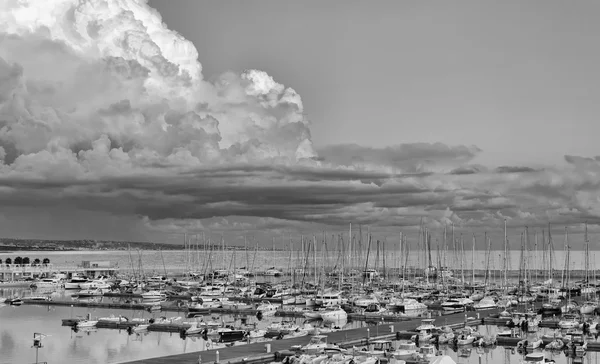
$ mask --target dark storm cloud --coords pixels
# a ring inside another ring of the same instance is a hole
[[[500,166],[495,169],[496,174],[497,173],[526,173],[537,172],[539,171],[535,169],[530,167],[524,166]]]

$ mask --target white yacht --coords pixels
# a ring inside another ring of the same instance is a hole
[[[339,305],[344,304],[346,300],[341,297],[341,292],[337,291],[325,291],[327,292],[322,292],[317,295],[315,299],[315,304],[323,306],[334,305]]]
[[[166,299],[166,294],[163,293],[159,291],[149,291],[141,294],[142,299],[147,300],[159,300]]]
[[[77,277],[72,277],[69,281],[65,282],[65,289],[69,290],[74,289],[81,289],[80,284],[88,283],[91,282],[90,280],[85,277],[79,276],[75,276]]]
[[[330,306],[320,313],[320,318],[325,322],[339,322],[339,321],[347,319],[347,314],[345,310],[344,310],[339,306]]]
[[[31,284],[32,287],[41,288],[56,288],[60,286],[61,284],[60,280],[56,278],[44,278]]]
[[[265,275],[268,276],[273,276],[277,277],[282,275],[282,272],[275,268],[276,267],[271,267],[271,268],[265,271]]]

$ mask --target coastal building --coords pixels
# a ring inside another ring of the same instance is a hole
[[[62,274],[69,279],[75,273],[83,274],[88,277],[93,278],[104,275],[107,276],[112,276],[118,273],[119,269],[115,263],[108,261],[82,261],[82,263],[74,266],[67,266],[51,264],[0,264],[0,282],[5,281],[23,281],[27,279],[42,277],[49,277],[55,274]]]

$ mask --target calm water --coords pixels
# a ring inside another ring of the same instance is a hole
[[[126,330],[100,329],[89,332],[75,332],[69,327],[62,326],[61,319],[86,315],[90,313],[93,317],[106,317],[119,314],[131,318],[138,317],[147,318],[164,316],[169,317],[183,317],[183,321],[194,321],[185,317],[185,312],[178,312],[149,313],[145,311],[96,309],[30,305],[14,306],[0,305],[0,364],[35,363],[35,349],[31,348],[33,333],[38,332],[49,336],[43,339],[44,347],[39,350],[40,360],[50,363],[96,364],[117,363],[154,357],[206,350],[208,343],[201,338],[191,338],[181,339],[178,333],[164,333],[150,332],[139,335],[129,335]],[[259,320],[254,316],[237,317],[225,315],[221,318],[226,323],[241,324],[243,319],[246,324],[256,323],[258,328],[264,328],[272,322],[279,322],[282,318],[271,318]],[[4,297],[19,294],[26,296],[36,293],[21,289],[2,289],[0,293]],[[362,322],[352,322],[345,325],[350,328],[366,325]],[[56,299],[63,298],[60,293],[55,295]],[[296,323],[303,323],[304,319],[297,319]],[[212,319],[221,319],[213,313]],[[210,315],[205,317],[206,321],[211,319]]]
[[[31,348],[33,333],[38,332],[49,335],[43,339],[44,346],[39,352],[40,361],[45,361],[49,363],[98,364],[117,363],[153,357],[206,350],[207,344],[202,338],[193,338],[181,339],[177,333],[158,333],[152,332],[140,335],[129,335],[125,330],[101,329],[85,333],[81,332],[75,333],[68,327],[61,326],[61,319],[91,313],[93,317],[99,317],[122,314],[128,317],[151,317],[165,314],[152,315],[144,311],[125,311],[98,309],[74,308],[72,313],[69,307],[37,306],[24,305],[19,307],[11,306],[0,306],[0,363],[22,364],[35,362],[35,349]],[[523,356],[517,352],[501,347],[481,349],[469,348],[456,351],[448,346],[440,346],[443,353],[450,356],[458,363],[486,364],[509,363],[519,363]],[[573,361],[561,353],[546,353],[560,364],[569,364]],[[251,323],[256,322],[258,327],[264,327],[273,321],[282,320],[277,318],[259,321],[254,317],[247,317],[246,322]],[[583,363],[598,363],[599,357],[598,353],[588,351]],[[477,329],[482,333],[491,335],[496,332],[496,326],[481,326]],[[241,323],[241,317],[225,316],[223,321]],[[366,324],[362,322],[350,322],[346,327],[359,327]],[[179,316],[175,313],[166,313],[168,317]],[[0,294],[11,294],[15,291],[8,291]],[[303,319],[298,319],[296,323],[302,323]]]
[[[263,270],[274,267],[288,272],[290,268],[300,268],[304,266],[306,253],[283,251],[216,251],[210,252],[198,251],[188,252],[182,251],[80,251],[56,252],[36,251],[0,253],[0,259],[28,256],[31,260],[48,258],[56,267],[77,265],[84,261],[110,261],[117,264],[122,271],[141,268],[148,274],[163,274],[165,270],[169,271],[184,272],[192,270],[201,272],[212,269],[242,267],[250,269]],[[490,269],[503,270],[505,259],[502,251],[492,251],[489,255],[484,251],[467,251],[463,254],[448,253],[432,251],[431,256],[434,266],[439,261],[441,265],[451,267],[456,270],[465,269]],[[400,268],[404,262],[407,267],[426,267],[428,259],[425,254],[414,251],[410,252],[408,257],[402,257],[398,251],[391,250],[377,254],[373,250],[370,254],[368,267]],[[316,259],[317,266],[339,267],[343,264],[361,269],[365,268],[366,252],[355,253],[351,259],[347,256],[341,257],[337,251],[318,251],[316,258],[310,253],[308,267],[312,271]],[[550,259],[540,251],[531,251],[524,254],[523,260],[528,268],[546,270],[550,267]],[[584,251],[570,251],[569,267],[573,270],[583,270],[585,266]],[[518,270],[521,259],[521,252],[512,250],[505,260],[509,270]],[[562,270],[565,266],[565,254],[563,250],[554,252],[551,264],[554,270]],[[596,251],[590,253],[590,270],[596,270]]]

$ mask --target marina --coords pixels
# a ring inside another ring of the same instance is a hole
[[[270,264],[253,270],[231,267],[201,273],[208,260],[197,259],[186,268],[197,266],[197,272],[185,274],[167,269],[171,261],[192,256],[213,256],[214,261],[235,261],[237,252],[184,251],[158,252],[163,267],[162,271],[130,264],[129,269],[117,269],[124,264],[103,260],[103,265],[112,267],[111,276],[104,271],[59,270],[58,266],[67,262],[75,253],[50,255],[56,264],[46,271],[23,277],[15,284],[0,289],[4,307],[0,307],[0,313],[28,311],[39,314],[61,312],[60,318],[52,314],[53,331],[43,340],[48,349],[55,337],[70,336],[73,343],[105,333],[110,340],[127,340],[128,345],[142,345],[152,337],[162,343],[152,349],[129,356],[115,353],[114,357],[102,356],[98,363],[211,363],[261,363],[302,360],[308,358],[298,349],[308,345],[316,337],[322,337],[344,356],[352,357],[352,352],[367,350],[366,358],[382,361],[394,361],[393,357],[378,357],[372,346],[387,342],[392,354],[408,342],[434,346],[435,357],[447,357],[457,363],[465,358],[465,348],[490,353],[507,349],[509,357],[525,360],[520,351],[533,341],[542,354],[548,352],[542,348],[560,345],[565,357],[552,350],[554,361],[567,363],[572,352],[594,356],[600,349],[596,328],[597,324],[595,293],[587,283],[571,283],[556,296],[547,295],[549,285],[531,284],[526,289],[511,277],[523,276],[545,280],[550,276],[572,277],[569,271],[551,273],[545,269],[538,272],[525,266],[520,272],[498,273],[495,280],[488,270],[482,277],[488,284],[478,283],[475,271],[455,270],[432,276],[418,266],[421,253],[417,252],[410,270],[399,263],[391,263],[388,269],[369,269],[356,273],[357,268],[342,267],[337,274],[330,259],[318,254],[290,263],[289,251],[261,253]],[[408,363],[428,363],[435,358],[417,352],[403,359]],[[493,252],[480,252],[472,257],[472,265],[486,261]],[[568,341],[574,329],[582,332],[580,341]],[[157,253],[140,252],[137,254],[157,257]],[[467,339],[458,339],[468,327]],[[524,321],[535,329],[524,328]],[[2,323],[11,325],[4,316]],[[83,362],[73,357],[72,363]]]

